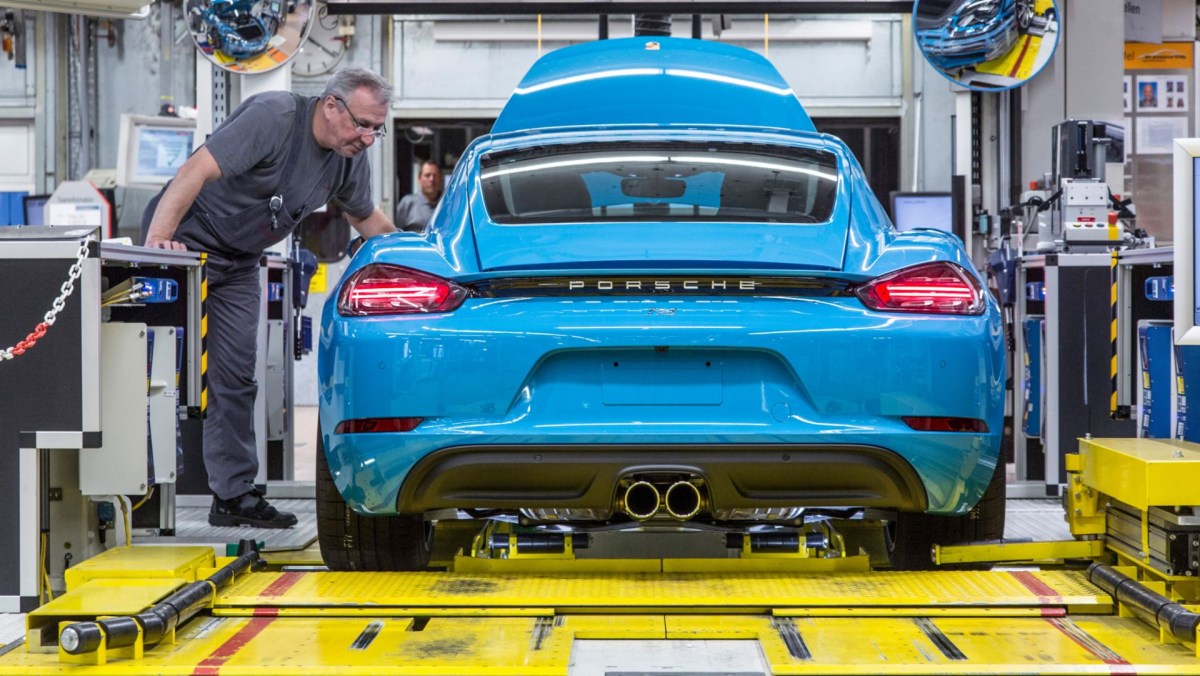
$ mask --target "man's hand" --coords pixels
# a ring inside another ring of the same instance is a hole
[[[377,207],[372,213],[365,218],[360,219],[346,213],[347,220],[355,230],[365,238],[369,238],[378,235],[396,232],[397,228],[387,216]]]
[[[164,239],[148,234],[143,246],[150,248],[159,249],[178,250],[183,251],[187,248],[183,243],[168,239]]]

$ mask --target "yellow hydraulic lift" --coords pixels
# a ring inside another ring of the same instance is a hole
[[[823,524],[792,553],[759,553],[749,546],[734,559],[575,559],[569,538],[559,552],[522,553],[520,536],[501,525],[482,532],[439,573],[342,573],[288,568],[246,546],[239,556],[216,558],[208,547],[138,547],[114,549],[67,571],[68,592],[29,614],[24,643],[0,649],[0,674],[568,674],[576,640],[755,641],[773,674],[1200,674],[1197,646],[1200,527],[1191,512],[1200,502],[1200,447],[1186,442],[1123,439],[1081,441],[1080,453],[1069,459],[1068,519],[1075,539],[1063,542],[999,544],[934,548],[940,564],[1001,563],[986,570],[941,569],[922,573],[873,570],[870,554],[844,544],[841,533]]]

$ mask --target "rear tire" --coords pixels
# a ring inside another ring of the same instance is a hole
[[[1006,465],[998,458],[996,469],[986,491],[974,509],[962,516],[943,516],[920,513],[900,513],[889,529],[889,554],[894,570],[929,570],[935,568],[932,556],[932,545],[954,545],[975,542],[1001,540],[1004,535],[1006,499]]]
[[[327,567],[335,571],[423,571],[429,563],[432,538],[432,525],[426,523],[422,515],[363,516],[353,511],[346,503],[333,481],[328,465],[321,432],[318,429],[316,459],[316,498],[318,539],[322,556]]]

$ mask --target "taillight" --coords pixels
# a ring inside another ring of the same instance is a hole
[[[903,421],[912,429],[917,431],[987,433],[988,429],[986,422],[978,419],[947,417],[927,417],[903,416]]]
[[[341,315],[385,315],[450,312],[458,308],[469,295],[467,289],[445,279],[406,268],[385,264],[370,264],[355,272],[345,283],[339,296],[338,311]]]
[[[375,418],[344,420],[338,423],[335,428],[335,434],[361,433],[407,432],[416,428],[424,419],[419,417],[409,417],[405,418]]]
[[[947,261],[923,264],[891,273],[858,287],[855,292],[865,306],[873,310],[892,312],[975,315],[982,314],[985,306],[981,288],[975,278],[959,266]]]

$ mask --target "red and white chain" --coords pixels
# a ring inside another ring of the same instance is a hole
[[[62,284],[59,296],[53,301],[51,309],[45,314],[43,322],[39,323],[32,332],[14,346],[0,350],[0,363],[13,359],[33,347],[41,337],[45,335],[49,327],[54,324],[57,316],[65,307],[65,301],[74,292],[74,284],[81,274],[83,261],[88,257],[90,243],[95,242],[95,237],[89,236],[81,241],[76,262],[70,267],[68,279]]]

